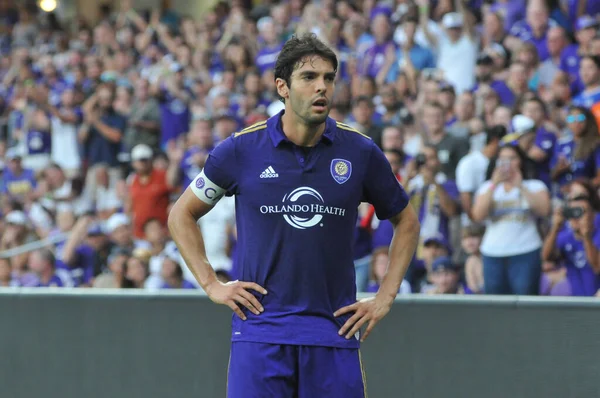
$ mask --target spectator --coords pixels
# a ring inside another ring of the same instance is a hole
[[[135,249],[132,253],[131,257],[129,257],[126,263],[125,278],[132,284],[131,288],[146,289],[146,281],[149,275],[149,269],[148,264],[151,254],[147,249]]]
[[[444,256],[438,258],[433,261],[432,268],[431,279],[434,287],[426,291],[427,294],[464,294],[464,288],[460,285],[459,270],[449,257]]]
[[[449,179],[454,180],[456,168],[460,159],[468,153],[469,144],[465,140],[454,137],[450,135],[445,131],[444,120],[444,111],[442,106],[436,102],[426,104],[423,118],[426,131],[427,142],[433,146],[437,151],[437,156],[441,165],[441,170]]]
[[[144,144],[155,150],[159,150],[160,138],[160,111],[158,103],[153,97],[150,97],[149,92],[150,87],[148,81],[144,79],[140,79],[136,82],[135,91],[135,97],[127,119],[127,126],[124,137],[124,149],[128,152],[132,150],[137,144]]]
[[[18,287],[18,281],[14,279],[11,270],[11,266],[10,259],[0,258],[0,287]]]
[[[111,253],[107,260],[108,268],[107,272],[104,272],[96,277],[93,283],[93,288],[127,288],[132,287],[131,281],[125,279],[126,265],[131,253],[125,249],[115,247],[111,252]]]
[[[48,249],[41,249],[31,253],[29,261],[29,267],[36,275],[38,279],[37,287],[71,287],[72,283],[67,273],[58,273],[55,267],[55,258],[52,252]]]
[[[581,177],[598,180],[599,171],[598,160],[600,137],[597,126],[590,111],[583,107],[572,107],[566,119],[568,130],[571,134],[568,134],[560,139],[557,144],[550,165],[552,179],[559,185],[563,194],[569,182]]]
[[[4,169],[2,183],[2,194],[7,195],[9,199],[17,200],[21,202],[25,201],[33,192],[37,185],[37,182],[33,170],[23,167],[22,162],[22,157],[19,150],[16,148],[9,148],[6,152],[5,159],[8,166]]]
[[[449,82],[459,94],[474,87],[475,64],[477,53],[477,44],[474,37],[470,15],[465,9],[462,2],[457,2],[458,12],[451,12],[444,15],[441,24],[444,29],[442,34],[438,37],[434,36],[429,29],[428,20],[429,0],[419,0],[421,26],[429,42],[433,44],[437,53],[437,67],[442,71],[444,80]]]
[[[573,99],[573,105],[578,106],[583,106],[589,109],[600,102],[600,57],[589,55],[583,57],[581,60],[579,72],[579,76],[583,85],[583,91]]]
[[[557,206],[554,210],[551,229],[544,243],[542,254],[544,261],[551,261],[557,257],[564,265],[571,295],[578,296],[594,296],[600,287],[600,250],[600,231],[597,227],[599,219],[598,214],[600,207],[600,201],[595,190],[591,184],[584,180],[576,180],[569,185],[565,207]]]
[[[155,169],[152,164],[153,153],[151,148],[144,144],[139,144],[131,151],[131,158],[135,172],[132,176],[129,183],[129,205],[133,220],[134,236],[141,240],[144,236],[143,226],[148,220],[154,218],[160,221],[165,227],[167,219],[167,209],[169,205],[169,196],[176,183],[178,165],[182,157],[182,151],[178,150],[177,156],[171,150],[171,158],[170,169],[167,171]]]
[[[550,212],[550,203],[548,191],[542,181],[524,179],[525,156],[518,147],[506,146],[499,150],[498,158],[491,163],[492,175],[478,190],[472,212],[474,222],[481,222],[489,220],[481,247],[483,257],[485,288],[486,294],[537,294],[539,289],[540,269],[540,252],[542,241],[536,226],[536,217],[546,217]]]
[[[482,256],[480,250],[481,243],[485,230],[484,228],[473,223],[463,230],[461,245],[464,252],[467,256],[465,263],[464,271],[466,284],[465,289],[465,293],[472,294],[479,294],[484,293],[484,281]]]
[[[409,182],[407,190],[410,196],[410,200],[418,214],[421,225],[421,235],[422,239],[432,235],[441,234],[446,240],[450,239],[449,219],[458,214],[459,209],[458,202],[458,192],[455,183],[440,171],[440,163],[436,152],[436,148],[430,145],[423,148],[422,153],[416,159],[418,175]]]
[[[486,175],[490,160],[496,157],[500,146],[500,142],[506,133],[506,129],[502,126],[495,126],[488,129],[486,133],[486,146],[480,151],[473,151],[462,158],[458,164],[456,171],[456,182],[457,188],[460,193],[460,201],[463,213],[467,218],[463,217],[463,222],[466,226],[472,217],[472,207],[474,196],[480,186],[486,181]]]
[[[174,250],[166,250],[165,253],[162,264],[161,275],[163,282],[160,289],[196,289],[195,285],[184,278],[181,263],[181,257],[176,247],[173,247]]]
[[[377,145],[381,147],[381,139],[382,129],[373,122],[373,118],[375,111],[374,105],[370,97],[364,96],[359,96],[354,100],[352,108],[352,115],[353,121],[348,121],[347,123],[372,138]]]

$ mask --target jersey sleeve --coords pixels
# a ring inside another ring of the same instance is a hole
[[[375,209],[377,217],[381,220],[386,220],[400,213],[408,205],[408,197],[405,191],[394,175],[389,164],[382,151],[377,147],[375,143],[372,143],[370,156],[363,184],[363,199],[373,205]]]
[[[199,199],[211,205],[215,205],[223,195],[231,196],[237,194],[238,184],[238,170],[236,153],[235,148],[235,142],[233,137],[229,137],[219,144],[209,155],[202,171],[190,184],[190,188]]]

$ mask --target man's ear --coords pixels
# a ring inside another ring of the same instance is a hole
[[[276,84],[277,91],[280,97],[284,99],[288,99],[289,97],[289,88],[286,81],[280,78],[277,78],[275,82]]]

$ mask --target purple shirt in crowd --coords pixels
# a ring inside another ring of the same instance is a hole
[[[189,107],[185,102],[174,96],[167,90],[163,89],[160,99],[161,121],[161,146],[165,147],[169,141],[177,139],[182,134],[189,130],[191,115]]]
[[[92,280],[94,276],[95,252],[93,248],[87,245],[81,245],[76,248],[72,262],[68,264],[63,261],[63,253],[66,242],[67,241],[58,243],[55,247],[56,258],[55,269],[63,269],[69,273],[75,287],[85,284],[89,284]]]
[[[531,26],[525,20],[521,20],[513,25],[509,32],[510,35],[518,38],[524,42],[530,42],[534,44],[537,50],[540,61],[541,62],[545,61],[549,56],[549,50],[548,50],[546,37],[547,35],[547,31],[540,37],[535,37],[532,30]],[[556,22],[550,19],[548,22],[548,28],[552,27],[557,26]]]
[[[574,160],[575,142],[572,136],[567,136],[558,140],[555,146],[554,153],[551,159],[550,165],[550,169],[552,169],[557,165],[559,157],[562,156],[571,164],[570,171],[562,175],[557,179],[557,183],[562,187],[571,181],[580,177],[593,178],[596,174],[596,164],[600,164],[600,147],[595,150],[586,160]]]
[[[277,58],[282,48],[282,44],[278,44],[272,47],[264,47],[258,52],[255,60],[255,64],[261,75],[266,71],[274,68],[276,63]]]
[[[583,241],[576,239],[574,232],[567,223],[559,233],[556,242],[556,247],[559,251],[564,261],[563,262],[567,270],[567,279],[569,280],[573,296],[592,296],[597,292],[600,287],[600,277],[595,274],[587,258],[584,246]],[[600,247],[600,239],[599,216],[596,216],[595,229],[592,239],[596,247]]]
[[[396,45],[391,41],[381,44],[374,43],[366,50],[362,56],[362,60],[359,61],[358,68],[358,73],[363,76],[369,76],[375,78],[381,69],[385,62],[386,49],[391,46],[396,52]]]
[[[557,139],[556,135],[547,131],[545,128],[541,127],[536,131],[535,145],[546,153],[546,160],[536,163],[537,175],[539,180],[543,181],[550,190],[551,183],[550,170],[550,165]]]

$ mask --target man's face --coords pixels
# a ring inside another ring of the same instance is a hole
[[[364,126],[368,124],[371,119],[373,111],[371,105],[364,101],[360,101],[353,107],[352,112],[356,122]]]
[[[301,120],[306,124],[314,126],[324,123],[327,118],[332,102],[332,97],[334,90],[335,70],[330,62],[318,56],[307,56],[298,63],[290,78],[290,87],[282,80],[278,78],[278,92],[285,100],[286,108],[286,112],[290,110]]]
[[[387,150],[394,149],[398,150],[402,150],[403,145],[403,141],[402,132],[397,128],[392,126],[384,129],[382,135],[382,147],[384,151]]]
[[[590,59],[582,59],[580,66],[580,76],[582,81],[586,87],[596,84],[599,80],[600,75],[599,70],[595,63]]]
[[[438,132],[444,128],[444,122],[442,110],[437,107],[427,106],[424,112],[424,121],[426,126],[430,132]]]
[[[584,46],[588,46],[586,45],[593,39],[596,34],[596,28],[592,27],[584,29],[578,30],[575,34],[576,39],[578,43]]]
[[[468,93],[462,93],[458,98],[455,105],[455,112],[458,119],[462,121],[468,120],[473,118],[475,110],[475,105],[474,100],[472,95]]]
[[[440,165],[439,159],[438,158],[437,153],[434,148],[428,147],[424,147],[421,152],[425,155],[426,161],[426,162],[424,166],[426,167],[435,173],[435,172],[439,171]]]
[[[150,159],[140,159],[142,160],[137,160],[133,162],[132,166],[136,173],[141,174],[147,174],[152,168],[152,160]]]
[[[99,106],[103,109],[108,109],[112,107],[113,99],[113,95],[110,89],[103,88],[98,91],[98,102]]]
[[[384,154],[390,164],[392,171],[395,175],[399,174],[400,171],[402,166],[401,159],[396,152],[385,152]]]
[[[452,293],[456,291],[458,280],[458,273],[454,270],[447,270],[445,269],[436,271],[431,274],[431,278],[439,293]]]
[[[536,126],[541,125],[544,120],[544,111],[539,103],[535,101],[529,101],[524,104],[523,109],[523,115],[529,117],[535,122]]]
[[[29,258],[29,265],[30,269],[36,273],[40,273],[44,271],[46,266],[45,262],[42,257],[38,252],[32,252]]]
[[[547,37],[547,45],[549,52],[551,56],[559,56],[566,44],[566,39],[563,30],[560,28],[553,28],[549,30]]]
[[[509,78],[517,87],[521,87],[526,85],[527,81],[527,76],[526,71],[524,66],[520,64],[513,64],[510,68],[510,74]]]
[[[114,230],[111,234],[111,239],[119,246],[128,246],[131,242],[131,229],[129,225],[121,225]]]

